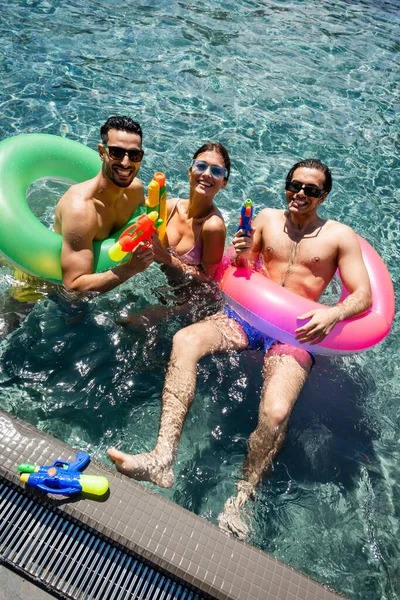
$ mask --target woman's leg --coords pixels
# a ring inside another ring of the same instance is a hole
[[[246,335],[239,324],[222,313],[218,313],[205,320],[187,327],[177,332],[173,339],[173,345],[162,396],[162,412],[159,432],[156,446],[152,452],[135,455],[125,454],[113,448],[108,450],[108,455],[119,470],[127,475],[136,479],[150,481],[162,487],[172,487],[174,479],[173,467],[186,416],[194,398],[196,386],[197,366],[200,359],[207,355],[245,349],[249,343]]]

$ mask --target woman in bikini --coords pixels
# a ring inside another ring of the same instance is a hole
[[[180,314],[189,314],[193,318],[204,318],[205,314],[218,310],[216,288],[216,284],[212,281],[223,255],[226,235],[226,228],[222,215],[213,202],[216,194],[227,185],[230,172],[230,158],[226,149],[221,143],[207,142],[194,153],[188,173],[190,188],[189,199],[175,198],[167,201],[167,217],[166,234],[163,245],[155,235],[153,239],[154,260],[160,265],[167,277],[169,285],[154,291],[158,299],[166,306],[172,300],[172,305],[165,307],[153,306],[138,315],[122,315],[122,322],[138,326],[152,324],[164,317]]]

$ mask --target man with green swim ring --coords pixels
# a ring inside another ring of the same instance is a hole
[[[56,207],[55,218],[55,231],[63,236],[61,262],[64,286],[67,290],[75,292],[107,292],[144,270],[154,261],[152,249],[141,244],[133,251],[130,260],[102,273],[93,273],[93,242],[104,240],[127,223],[139,205],[145,202],[143,183],[136,179],[144,152],[142,148],[142,131],[139,124],[127,117],[112,116],[100,129],[102,143],[98,144],[99,155],[103,164],[100,172],[92,179],[72,186],[60,200]]]
[[[136,179],[144,153],[142,149],[142,129],[138,123],[125,116],[111,116],[101,128],[100,132],[102,141],[98,146],[102,167],[99,173],[92,179],[71,186],[57,204],[55,215],[55,231],[63,236],[61,263],[65,290],[73,292],[94,292],[103,293],[113,289],[136,274],[145,270],[153,261],[153,250],[140,244],[133,252],[130,260],[102,273],[93,273],[94,255],[92,242],[104,240],[127,223],[139,206],[145,203],[144,189],[141,181]],[[21,283],[13,287],[9,296],[3,296],[1,303],[0,340],[20,324],[30,311],[38,299],[51,292],[52,285],[17,270],[14,278]]]

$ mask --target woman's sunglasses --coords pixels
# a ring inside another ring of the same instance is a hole
[[[303,188],[305,196],[316,198],[318,198],[325,192],[316,186],[312,185],[307,185],[297,181],[290,181],[292,182],[287,182],[285,187],[286,191],[289,191],[295,193],[299,193]]]
[[[207,162],[193,159],[191,163],[190,167],[200,173],[204,173],[209,169],[212,176],[216,178],[227,178],[228,172],[226,168],[215,165],[210,166]]]
[[[123,159],[127,153],[130,162],[140,162],[144,155],[144,150],[140,149],[133,149],[127,150],[123,148],[116,146],[109,146],[104,143],[104,147],[108,149],[110,157],[115,160],[123,160]]]

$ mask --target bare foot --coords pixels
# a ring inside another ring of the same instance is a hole
[[[106,450],[109,457],[116,467],[118,471],[130,477],[140,481],[148,481],[161,487],[168,488],[172,487],[174,482],[174,478],[172,466],[168,463],[163,464],[162,459],[153,452],[134,455],[124,453],[114,448]]]
[[[240,481],[237,486],[238,488],[238,494],[229,498],[225,503],[223,512],[218,516],[219,527],[227,533],[233,534],[241,540],[244,540],[249,533],[250,529],[245,520],[243,508],[250,498],[254,498],[254,486],[246,481]]]
[[[249,528],[240,512],[238,507],[235,501],[236,497],[230,497],[225,504],[223,512],[219,515],[218,519],[219,527],[227,533],[235,535],[239,540],[244,540],[249,532]]]

